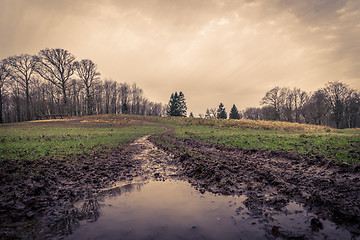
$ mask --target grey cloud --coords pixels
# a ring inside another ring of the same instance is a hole
[[[235,103],[238,107],[257,106],[259,100],[266,91],[275,85],[304,88],[306,90],[314,90],[330,80],[341,80],[353,83],[352,87],[360,88],[360,51],[358,41],[360,34],[360,0],[318,0],[314,1],[300,0],[211,0],[102,0],[64,0],[60,1],[38,0],[1,0],[0,15],[0,59],[14,54],[35,53],[46,47],[61,47],[70,51],[78,58],[90,58],[97,63],[103,77],[109,77],[119,81],[137,82],[139,86],[143,87],[149,98],[166,103],[171,92],[181,90],[185,92],[191,111],[199,113],[210,107],[215,107],[220,100],[229,105]]]

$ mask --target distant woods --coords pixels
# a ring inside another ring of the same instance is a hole
[[[115,114],[119,113],[140,115],[171,116],[187,117],[187,109],[184,95],[181,91],[173,93],[170,97],[169,104],[165,106],[160,103],[150,102],[143,94],[143,90],[135,84],[122,83],[108,79],[102,79],[95,63],[90,59],[77,60],[69,51],[62,49],[45,49],[34,55],[23,54],[6,58],[0,61],[0,123],[9,122],[16,122],[60,116],[78,116],[96,114]],[[323,125],[339,128],[360,128],[360,93],[344,83],[337,81],[327,83],[324,87],[313,92],[309,93],[297,88],[275,87],[266,92],[260,103],[263,107],[250,107],[240,112],[234,104],[228,114],[222,102],[217,108],[206,109],[205,115],[200,114],[199,117],[226,119],[236,119],[271,120]]]
[[[78,61],[69,51],[62,49],[44,49],[34,56],[26,54],[6,58],[0,61],[0,123],[7,122],[17,122],[44,118],[58,115],[71,116],[77,116],[95,114],[124,113],[142,115],[164,115],[167,109],[159,103],[152,102],[145,98],[143,94],[143,90],[135,84],[121,83],[112,80],[100,78],[100,74],[95,63],[91,60],[85,59]]]
[[[319,89],[312,93],[308,93],[298,88],[291,89],[286,87],[275,87],[266,92],[260,103],[263,107],[256,107],[248,108],[238,113],[235,104],[231,110],[229,118],[242,118],[256,120],[268,120],[292,122],[303,123],[318,125],[325,125],[337,128],[356,128],[360,127],[360,93],[342,82],[337,81],[327,83],[324,88]],[[218,112],[225,111],[224,107],[221,103],[218,109],[212,108],[206,110],[205,118],[225,118],[226,112],[221,115]]]

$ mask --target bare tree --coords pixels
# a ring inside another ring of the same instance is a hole
[[[109,79],[110,80],[105,80],[103,84],[104,94],[104,103],[105,101],[104,112],[105,114],[109,114],[110,112],[110,105],[111,93],[113,85],[113,81]]]
[[[127,83],[121,83],[119,89],[120,100],[121,108],[121,113],[126,114],[130,113],[129,112],[129,104],[128,106],[129,100],[129,95],[131,91],[130,89],[130,85]]]
[[[149,102],[147,105],[147,111],[146,115],[153,116],[160,116],[162,115],[162,111],[163,107],[161,103],[157,103]]]
[[[211,116],[210,111],[207,107],[204,118],[209,119],[211,119]]]
[[[284,87],[280,89],[280,97],[279,99],[278,106],[280,110],[280,120],[284,120],[289,122],[293,122],[293,112],[294,96],[292,91],[288,88],[287,88]]]
[[[76,61],[74,64],[76,69],[76,71],[79,77],[83,82],[85,87],[86,95],[87,109],[87,113],[85,113],[90,115],[93,114],[93,107],[94,109],[93,102],[93,94],[92,89],[94,81],[100,80],[99,79],[100,74],[97,70],[97,67],[95,63],[88,59],[84,59],[79,62]]]
[[[317,91],[313,93],[309,100],[304,104],[301,111],[306,123],[308,123],[318,125],[322,125],[326,124],[327,115],[328,115],[330,108],[330,107],[327,101],[326,102],[326,97],[324,91],[320,90],[317,90]]]
[[[25,102],[26,116],[26,120],[31,120],[30,105],[30,86],[32,79],[33,81],[33,76],[35,73],[35,67],[37,63],[38,59],[38,58],[35,57],[27,54],[22,54],[24,55],[10,57],[4,60],[4,64],[8,65],[10,73],[13,79],[17,82],[18,82],[21,87],[25,93],[26,100]]]
[[[351,98],[355,91],[348,86],[348,85],[338,81],[334,82],[330,82],[326,84],[325,88],[323,88],[324,94],[325,92],[325,97],[326,101],[330,104],[335,124],[336,128],[338,128],[342,127],[342,121],[344,117],[344,112],[346,111],[345,106],[346,108],[346,102]]]
[[[4,101],[3,92],[4,87],[10,76],[9,70],[7,68],[3,61],[1,61],[0,64],[0,124],[3,123],[3,105]]]
[[[295,112],[296,110],[295,114],[296,122],[301,123],[305,119],[301,118],[302,112],[302,110],[307,102],[308,102],[310,98],[309,94],[305,91],[301,91],[300,89],[296,88],[294,90],[294,94]]]
[[[345,105],[345,112],[344,114],[346,125],[345,127],[351,128],[355,128],[359,126],[360,118],[360,93],[354,91],[348,99],[346,100]]]
[[[68,107],[67,90],[69,86],[69,78],[73,75],[74,71],[74,65],[75,57],[70,53],[66,50],[62,49],[44,49],[39,52],[40,61],[37,67],[37,72],[46,80],[50,82],[60,89],[62,93],[63,99],[63,105],[64,107],[63,112],[68,114]]]
[[[140,113],[140,106],[143,96],[143,90],[136,85],[136,83],[135,82],[132,86],[131,91],[131,113],[134,114],[139,115]]]
[[[280,94],[281,92],[281,88],[279,87],[274,87],[265,94],[261,101],[261,105],[266,105],[270,106],[274,108],[274,113],[273,120],[280,120],[280,114],[281,98]]]
[[[261,108],[249,107],[251,108],[246,108],[243,113],[245,119],[257,120],[261,120]]]

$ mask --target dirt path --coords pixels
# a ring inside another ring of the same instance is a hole
[[[148,138],[152,135],[148,135],[135,140],[128,148],[134,153],[132,156],[133,161],[141,163],[141,173],[139,173],[140,177],[133,180],[143,182],[149,180],[160,180],[165,181],[169,177],[177,177],[178,173],[177,168],[173,165],[174,159],[172,153],[167,153],[163,150],[155,146]]]

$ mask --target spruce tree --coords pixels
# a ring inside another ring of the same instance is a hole
[[[177,116],[186,117],[187,115],[187,108],[184,94],[180,91],[179,93],[178,102],[178,109],[179,115]]]
[[[232,107],[230,112],[229,119],[240,119],[240,115],[234,103],[233,106],[234,107]]]
[[[224,106],[221,102],[217,111],[217,118],[220,119],[227,119],[227,114]]]
[[[187,112],[187,109],[184,94],[181,92],[179,92],[179,95],[176,91],[175,93],[172,93],[170,99],[168,107],[168,113],[167,111],[168,116],[177,116],[186,117],[187,115],[186,110]]]

